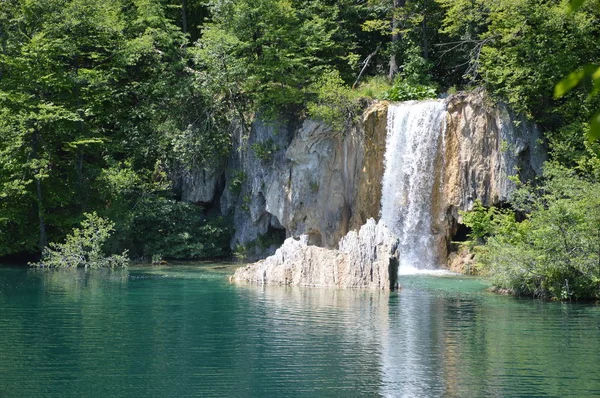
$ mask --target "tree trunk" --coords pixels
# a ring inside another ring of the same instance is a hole
[[[389,67],[388,79],[392,81],[399,70],[399,68],[396,57],[397,45],[400,38],[398,31],[400,24],[397,14],[397,10],[405,5],[405,0],[393,0],[392,19],[392,36],[391,53]]]
[[[41,180],[39,177],[34,177],[36,186],[36,198],[38,210],[39,232],[39,243],[40,249],[46,248],[47,244],[47,237],[44,214]],[[38,160],[39,144],[40,138],[38,132],[35,132],[33,136],[33,158]],[[37,172],[39,173],[39,169]]]
[[[43,207],[42,200],[42,192],[41,181],[39,178],[35,178],[36,186],[36,195],[38,208],[39,230],[39,244],[41,250],[47,246],[47,238]]]
[[[183,33],[187,33],[188,32],[187,19],[187,0],[182,0],[182,27]]]

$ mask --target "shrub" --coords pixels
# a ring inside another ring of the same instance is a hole
[[[354,121],[358,114],[359,108],[359,104],[350,88],[346,86],[337,71],[331,71],[326,73],[314,84],[309,89],[316,94],[316,100],[308,103],[308,112],[310,117],[324,122],[330,126],[334,131],[342,131]]]
[[[84,213],[85,218],[81,223],[81,227],[75,229],[66,238],[65,243],[50,243],[48,247],[44,249],[42,259],[38,262],[30,265],[37,267],[58,268],[104,268],[127,267],[128,261],[127,250],[120,254],[115,254],[108,256],[104,252],[103,247],[106,241],[111,235],[114,229],[114,223],[99,216],[95,213]]]
[[[489,236],[496,234],[501,227],[511,223],[514,219],[514,214],[509,211],[502,211],[495,207],[486,208],[478,198],[475,202],[472,210],[468,212],[461,212],[464,224],[472,230],[469,234],[469,243],[471,246],[484,244]]]
[[[578,176],[559,166],[548,164],[544,171],[544,179],[539,186],[524,185],[513,196],[514,207],[529,214],[524,221],[519,223],[507,213],[490,229],[488,219],[478,216],[466,219],[471,227],[488,224],[481,230],[489,233],[486,243],[476,251],[478,259],[484,266],[484,271],[490,275],[494,286],[516,294],[556,300],[583,299],[600,299],[600,183]]]
[[[354,96],[360,98],[383,99],[384,95],[391,87],[391,85],[386,77],[382,76],[374,76],[368,78],[357,87],[354,91]]]
[[[231,235],[230,220],[219,216],[207,216],[202,208],[192,204],[150,195],[140,200],[125,222],[118,225],[120,233],[117,241],[112,243],[117,247],[127,247],[134,256],[148,261],[153,258],[176,259],[195,259],[220,257],[229,255],[229,242]]]
[[[400,76],[395,79],[393,86],[388,91],[383,94],[383,99],[395,101],[422,100],[436,98],[436,89],[432,86],[409,82],[405,80]]]
[[[275,144],[272,138],[270,138],[264,141],[251,144],[251,148],[254,152],[257,158],[262,161],[265,162],[272,160],[274,153],[280,149],[278,145]]]
[[[240,170],[234,170],[231,174],[231,181],[229,187],[230,191],[235,195],[237,195],[241,192],[243,184],[246,178],[246,175],[244,171]]]

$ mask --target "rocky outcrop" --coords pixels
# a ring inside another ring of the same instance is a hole
[[[475,254],[467,247],[463,245],[459,247],[457,251],[452,252],[448,255],[447,268],[452,272],[463,274],[467,274],[474,275],[478,273],[477,263],[475,259]]]
[[[235,281],[247,281],[262,284],[273,284],[330,287],[368,288],[377,289],[393,289],[397,288],[398,248],[398,239],[392,235],[382,222],[376,223],[374,219],[370,219],[358,232],[352,231],[339,242],[339,250],[316,247],[308,244],[308,235],[303,235],[298,239],[288,238],[273,256],[237,270],[232,278]]]
[[[379,219],[381,207],[382,181],[384,166],[385,145],[387,133],[387,124],[388,102],[376,102],[367,109],[363,117],[361,127],[360,145],[359,149],[362,153],[362,161],[357,170],[357,185],[355,189],[356,193],[351,211],[350,230],[358,230],[370,218]]]
[[[267,123],[258,119],[249,130],[239,128],[234,135],[234,144],[226,167],[210,167],[179,174],[174,185],[183,200],[199,203],[209,203],[233,219],[235,232],[230,246],[255,244],[255,255],[261,258],[275,251],[277,238],[306,236],[305,241],[309,246],[336,249],[341,239],[350,231],[356,231],[370,218],[379,219],[380,215],[388,109],[387,102],[374,102],[369,105],[360,120],[343,132],[333,131],[324,124],[311,120],[296,120]],[[432,202],[432,228],[441,263],[453,249],[452,242],[461,230],[460,210],[470,210],[477,198],[487,206],[506,202],[515,186],[508,176],[518,175],[526,180],[539,173],[545,156],[539,133],[533,124],[513,114],[503,104],[492,104],[484,92],[454,94],[444,100],[445,112],[434,176],[427,176],[435,181]]]
[[[540,133],[534,124],[514,114],[503,104],[493,104],[484,91],[477,91],[472,93],[463,93],[451,96],[446,100],[447,110],[441,150],[439,156],[439,174],[436,178],[439,189],[435,189],[433,211],[437,216],[434,225],[442,258],[447,257],[447,253],[453,249],[452,242],[457,233],[462,222],[460,211],[471,210],[475,201],[479,200],[486,206],[499,205],[508,201],[516,185],[510,177],[517,176],[525,181],[541,173],[541,169],[546,157],[546,152],[543,146]]]
[[[222,190],[225,183],[225,175],[223,167],[206,166],[189,169],[184,169],[172,174],[173,188],[176,194],[180,197],[182,201],[194,203],[212,203],[218,196]]]
[[[507,201],[516,184],[508,177],[515,175],[528,179],[540,173],[542,165],[546,157],[541,142],[541,136],[535,125],[511,113],[504,104],[492,104],[484,92],[455,95],[448,98],[446,121],[443,144],[444,171],[442,185],[446,203],[465,210],[470,209],[477,198],[487,206]]]
[[[300,126],[292,122],[269,124],[257,121],[246,138],[240,130],[229,164],[227,186],[221,199],[221,206],[224,212],[234,211],[235,234],[231,246],[248,243],[279,230],[285,229],[287,236],[308,235],[308,244],[335,249],[341,238],[351,229],[358,229],[370,217],[378,218],[385,145],[387,106],[383,103],[375,103],[365,112],[362,120],[343,132],[333,131],[324,124],[310,120],[304,120]],[[233,188],[235,183],[239,183],[239,190]]]

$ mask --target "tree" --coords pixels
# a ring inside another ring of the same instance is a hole
[[[37,267],[52,268],[107,268],[126,267],[129,262],[126,251],[119,255],[114,254],[108,256],[105,254],[103,246],[114,230],[114,223],[100,217],[95,213],[84,213],[85,218],[82,222],[80,228],[76,228],[66,238],[66,242],[59,244],[51,243],[49,247],[44,250],[42,259],[38,262],[30,265]]]
[[[214,93],[214,98],[220,98],[236,111],[236,118],[244,119],[244,113],[258,110],[271,116],[286,108],[302,106],[306,98],[306,88],[326,71],[341,63],[351,50],[345,41],[336,40],[341,33],[337,22],[339,15],[339,7],[325,2],[304,1],[292,2],[281,0],[236,1],[218,0],[210,3],[211,23],[207,24],[196,51],[197,64],[202,74],[207,90]]]
[[[190,55],[186,47],[188,37],[167,16],[165,8],[159,0],[118,0],[107,2],[92,0],[11,0],[0,3],[0,74],[0,198],[0,255],[17,252],[38,250],[49,241],[57,240],[81,220],[82,213],[91,209],[110,212],[116,201],[99,177],[104,170],[126,162],[142,179],[145,192],[165,190],[165,168],[173,166],[173,155],[196,142],[211,142],[189,161],[199,161],[229,145],[223,130],[213,128],[218,121],[204,115],[205,101],[198,87],[196,75],[189,67]]]
[[[597,22],[600,15],[600,7],[589,6],[574,14],[569,12],[566,0],[558,2],[511,0],[488,2],[482,0],[449,2],[445,0],[438,0],[446,10],[443,31],[454,36],[458,44],[449,48],[468,60],[460,62],[475,82],[485,85],[496,98],[507,102],[512,108],[536,121],[544,131],[555,155],[572,165],[574,160],[582,156],[587,156],[584,141],[592,111],[600,106],[598,99],[589,96],[582,90],[575,90],[557,100],[553,99],[553,87],[577,65],[596,64],[600,62],[597,37],[600,33],[600,26]]]
[[[476,207],[473,212],[464,218],[467,225],[473,228],[472,238],[487,238],[485,246],[476,249],[477,259],[483,264],[483,271],[490,276],[495,287],[520,295],[560,300],[581,299],[599,299],[600,293],[600,184],[586,177],[581,177],[560,165],[548,163],[544,171],[543,180],[536,185],[522,185],[513,198],[513,206],[528,217],[523,221],[518,223],[513,212],[493,210]]]

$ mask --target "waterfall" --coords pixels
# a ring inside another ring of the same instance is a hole
[[[385,165],[383,180],[381,217],[387,225],[400,239],[400,273],[409,273],[413,270],[433,269],[437,268],[438,257],[433,228],[432,202],[436,177],[436,160],[442,136],[442,123],[446,108],[444,102],[440,100],[410,102],[390,105],[388,111]]]

